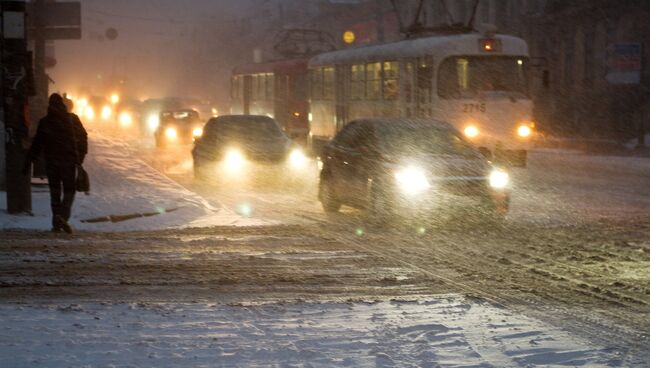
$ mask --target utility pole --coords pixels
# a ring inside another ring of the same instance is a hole
[[[3,0],[0,4],[2,12],[2,34],[1,45],[2,75],[2,92],[4,144],[6,182],[7,212],[11,214],[31,213],[31,195],[30,176],[22,173],[26,158],[26,151],[22,144],[28,135],[28,125],[26,117],[27,103],[27,95],[29,91],[29,73],[31,69],[27,49],[25,18],[25,2]]]

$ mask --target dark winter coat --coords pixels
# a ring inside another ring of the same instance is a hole
[[[68,113],[62,98],[50,98],[47,115],[40,120],[37,131],[28,155],[31,162],[43,151],[46,162],[65,164],[70,163],[76,163],[81,164],[86,156],[88,147],[87,142],[87,133],[77,115]]]

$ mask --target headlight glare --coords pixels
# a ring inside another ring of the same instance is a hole
[[[173,140],[175,140],[176,139],[178,134],[176,128],[172,127],[169,127],[165,129],[165,135],[168,139]]]
[[[466,137],[470,138],[474,138],[478,136],[480,132],[479,133],[479,129],[475,126],[473,125],[470,125],[466,126],[463,132]]]
[[[130,113],[126,112],[122,112],[119,116],[119,122],[121,126],[126,127],[130,126],[132,123],[132,117]]]
[[[201,137],[203,135],[203,131],[202,127],[197,127],[193,129],[192,133],[193,137],[198,138],[196,137]]]
[[[158,128],[159,124],[159,117],[156,115],[150,115],[147,119],[147,125],[149,129],[153,132],[154,131]]]
[[[225,153],[224,160],[224,164],[228,169],[233,170],[240,169],[245,163],[245,158],[243,154],[239,150],[235,149],[232,149]]]
[[[93,108],[89,106],[86,106],[85,109],[85,117],[90,120],[93,120],[95,117],[95,113]]]
[[[306,164],[307,160],[307,158],[303,152],[299,149],[298,150],[297,148],[292,150],[289,156],[289,162],[292,167],[296,167],[297,168],[302,167]]]
[[[525,138],[529,137],[532,133],[532,130],[530,126],[526,125],[520,125],[517,130],[517,133],[520,137]]]
[[[430,188],[430,184],[424,171],[416,167],[406,167],[408,168],[401,169],[395,172],[395,179],[400,190],[404,193],[410,195],[415,195],[423,192]]]
[[[101,115],[102,119],[106,120],[110,118],[112,114],[112,109],[108,106],[103,106],[101,111]]]
[[[508,186],[510,182],[510,178],[508,173],[502,170],[498,169],[494,169],[489,176],[489,184],[492,188],[497,189],[503,189]]]

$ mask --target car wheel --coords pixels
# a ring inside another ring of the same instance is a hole
[[[322,178],[320,182],[319,189],[319,198],[323,207],[324,211],[328,213],[333,213],[338,212],[341,206],[341,202],[339,201],[333,189],[329,179]]]

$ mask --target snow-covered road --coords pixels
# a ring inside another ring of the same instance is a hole
[[[268,366],[401,366],[646,366],[650,344],[650,160],[630,157],[599,157],[564,151],[531,152],[529,169],[514,171],[515,186],[512,210],[504,227],[489,228],[461,223],[446,223],[414,228],[408,224],[387,229],[366,228],[360,211],[345,208],[340,214],[325,216],[315,198],[315,168],[307,185],[300,188],[224,188],[193,180],[187,151],[140,150],[98,136],[92,142],[94,157],[86,164],[96,182],[91,197],[79,196],[73,225],[82,231],[70,237],[29,230],[0,232],[0,317],[5,329],[0,331],[0,353],[14,357],[11,366],[75,366],[84,364],[150,366]],[[1,228],[48,229],[47,193],[41,192],[32,218],[12,217],[0,213]],[[85,224],[79,220],[103,215],[142,212],[165,207],[183,207],[178,211],[116,223]]]
[[[5,366],[14,368],[38,366],[56,367],[85,366],[110,367],[122,366],[145,367],[274,367],[527,367],[541,365],[549,367],[569,367],[574,366],[609,367],[621,365],[621,356],[533,319],[520,316],[483,302],[450,295],[438,297],[425,302],[340,303],[287,305],[231,306],[207,304],[82,304],[47,306],[0,306],[0,319],[4,322],[0,331],[0,355]]]

